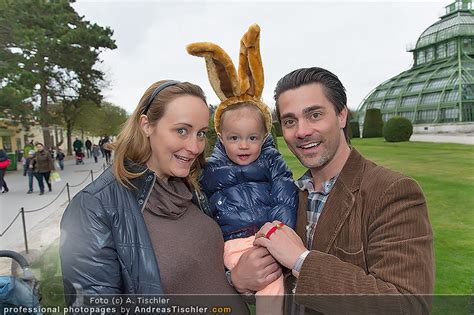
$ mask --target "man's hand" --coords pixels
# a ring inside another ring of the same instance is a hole
[[[285,225],[277,229],[267,239],[265,236],[267,232],[277,224],[282,222],[274,221],[271,223],[267,223],[257,232],[255,242],[254,240],[254,245],[262,246],[266,248],[277,261],[287,268],[292,269],[297,259],[306,249],[302,241],[294,230]]]
[[[282,273],[281,267],[270,254],[266,248],[262,247],[255,247],[242,254],[242,255],[237,264],[232,270],[231,275],[232,282],[236,290],[240,293],[254,292],[262,289],[272,282],[279,278]]]

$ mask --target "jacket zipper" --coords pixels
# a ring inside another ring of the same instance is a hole
[[[146,197],[141,208],[140,212],[143,214],[144,209],[146,205],[152,190],[156,179],[156,175],[157,174],[153,173],[153,179],[151,187],[150,187]]]

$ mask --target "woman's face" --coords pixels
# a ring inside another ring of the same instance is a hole
[[[44,146],[40,144],[38,144],[36,145],[37,151],[39,151],[40,152],[44,150]]]
[[[184,95],[177,98],[167,104],[164,116],[153,125],[149,124],[146,116],[142,115],[141,120],[141,126],[145,133],[149,138],[152,154],[150,158],[147,162],[147,166],[157,174],[161,179],[167,181],[169,177],[188,177],[191,166],[195,160],[204,150],[206,141],[206,134],[208,130],[209,115],[209,111],[206,104],[200,98],[188,95]]]

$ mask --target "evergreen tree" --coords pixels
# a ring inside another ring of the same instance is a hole
[[[61,103],[69,105],[87,99],[99,105],[102,99],[100,92],[101,88],[104,83],[104,73],[94,68],[95,64],[101,61],[98,55],[106,49],[116,49],[115,41],[111,38],[114,32],[109,28],[90,23],[76,13],[67,0],[46,1],[10,0],[0,0],[0,77],[3,87],[8,86],[21,91],[26,91],[30,98],[26,100],[39,105],[39,117],[42,127],[46,147],[50,146],[49,126],[51,119],[49,108],[49,103]]]

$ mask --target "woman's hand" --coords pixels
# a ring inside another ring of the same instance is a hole
[[[231,280],[236,290],[240,293],[245,293],[258,291],[262,289],[272,282],[278,279],[282,273],[281,267],[271,255],[267,249],[263,247],[253,247],[242,255],[237,264],[231,271]]]
[[[306,249],[302,241],[293,229],[285,225],[278,228],[267,238],[265,236],[271,229],[282,222],[274,221],[271,223],[267,223],[257,232],[255,242],[254,240],[254,245],[262,246],[268,249],[268,250],[275,259],[284,266],[292,270],[297,259]]]

